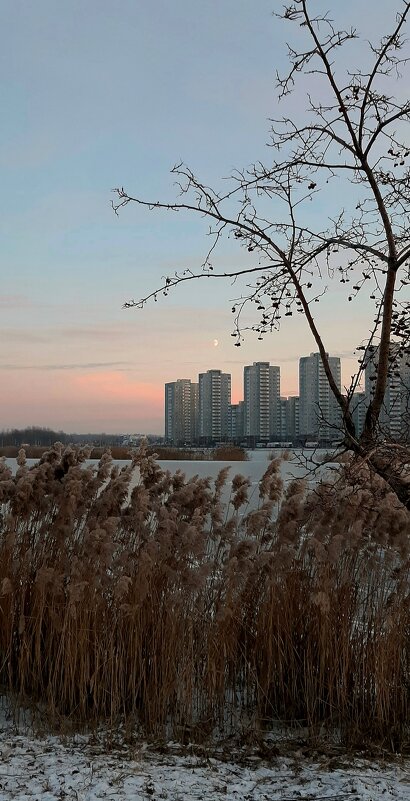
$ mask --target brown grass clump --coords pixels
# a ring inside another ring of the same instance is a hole
[[[26,446],[25,449],[25,453],[27,458],[34,458],[38,459],[41,458],[42,454],[48,450],[46,446]],[[7,458],[17,458],[19,451],[19,447],[12,445],[8,445],[0,448],[0,458],[3,456]]]
[[[224,445],[213,449],[188,449],[165,446],[148,447],[147,451],[148,455],[156,454],[159,460],[192,461],[207,461],[212,460],[231,461],[246,461],[248,457],[245,449],[237,446],[229,445]],[[109,450],[114,460],[130,460],[130,446],[111,446]],[[50,449],[46,446],[28,446],[24,448],[26,457],[32,459],[39,459]],[[18,457],[19,447],[15,446],[2,446],[0,450],[0,457],[13,458]],[[100,459],[108,448],[100,446],[94,447],[89,445],[89,458],[93,460]]]
[[[248,460],[248,456],[245,449],[241,447],[232,445],[223,445],[216,448],[212,451],[212,456],[213,460],[218,461],[244,461]]]
[[[38,702],[54,720],[64,716],[77,725],[124,718],[137,722],[147,734],[196,738],[246,729],[256,732],[273,721],[308,727],[311,733],[337,730],[345,743],[378,742],[395,751],[409,745],[410,651],[409,514],[378,479],[372,478],[364,465],[353,473],[347,468],[331,483],[321,483],[311,492],[303,481],[292,481],[284,489],[277,459],[270,463],[260,483],[258,509],[247,512],[249,481],[237,474],[233,479],[228,510],[221,501],[228,470],[224,469],[215,481],[162,470],[143,444],[125,467],[113,466],[111,453],[103,454],[97,468],[84,465],[90,451],[54,445],[34,468],[28,469],[21,450],[16,477],[0,459],[0,682],[21,703]]]

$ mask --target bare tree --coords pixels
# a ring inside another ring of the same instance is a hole
[[[302,312],[315,340],[331,388],[341,410],[345,446],[368,464],[391,485],[401,502],[410,508],[408,476],[403,473],[403,460],[408,461],[408,450],[381,442],[378,424],[389,376],[392,341],[400,358],[410,353],[410,308],[403,296],[409,281],[410,247],[410,171],[408,165],[410,150],[406,143],[407,125],[410,120],[410,101],[398,99],[405,82],[410,52],[402,32],[410,11],[410,2],[401,2],[391,26],[391,32],[378,43],[361,42],[360,61],[367,57],[367,66],[349,70],[349,45],[360,39],[354,28],[338,29],[328,14],[313,15],[310,0],[295,0],[275,16],[302,29],[306,43],[301,50],[288,45],[289,69],[285,75],[277,75],[278,98],[284,101],[304,75],[310,86],[318,85],[320,101],[306,91],[307,108],[303,121],[287,116],[271,121],[271,158],[267,166],[259,162],[234,174],[222,193],[207,186],[182,162],[172,169],[179,191],[177,200],[169,202],[150,201],[130,195],[124,188],[116,188],[115,212],[132,202],[152,209],[185,210],[209,219],[211,244],[199,271],[188,270],[165,277],[164,284],[140,299],[127,302],[126,307],[140,307],[160,293],[166,294],[178,284],[205,276],[251,280],[233,306],[235,344],[240,346],[245,329],[242,324],[244,308],[250,305],[260,313],[254,326],[260,337],[278,328],[282,317]],[[339,390],[330,368],[324,336],[316,324],[311,305],[320,300],[327,290],[326,281],[332,278],[347,286],[347,304],[366,291],[374,303],[374,317],[361,350],[358,373],[345,393]],[[314,230],[306,222],[305,207],[333,186],[349,186],[349,206],[329,216],[323,229]],[[220,238],[232,234],[256,259],[249,269],[215,272],[211,260]],[[362,432],[355,431],[351,403],[369,357],[377,345],[378,356],[373,395]]]

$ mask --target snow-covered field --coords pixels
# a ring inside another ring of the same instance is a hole
[[[0,721],[0,801],[25,801],[36,799],[43,801],[96,801],[101,798],[116,801],[139,801],[143,799],[178,801],[281,801],[343,801],[347,799],[354,801],[410,801],[410,760],[397,759],[392,763],[381,764],[340,756],[325,756],[309,759],[295,752],[291,757],[273,756],[268,762],[254,756],[227,762],[209,755],[205,750],[198,755],[175,753],[171,746],[168,753],[158,753],[143,744],[132,747],[117,747],[109,751],[95,741],[79,736],[63,740],[53,736],[36,737],[26,726],[17,727],[3,715]]]

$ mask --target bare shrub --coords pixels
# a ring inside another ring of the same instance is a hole
[[[241,447],[232,445],[223,445],[216,448],[212,451],[212,457],[214,460],[229,461],[246,461],[248,458],[247,453],[245,449]]]
[[[113,466],[110,453],[103,454],[97,468],[84,465],[89,452],[56,444],[29,470],[21,452],[16,476],[0,460],[0,681],[21,703],[38,701],[54,721],[64,715],[77,725],[123,718],[137,722],[147,734],[199,738],[247,728],[255,732],[272,721],[340,732],[345,743],[381,742],[387,749],[402,749],[408,741],[410,658],[409,514],[384,482],[365,465],[341,468],[332,482],[318,484],[312,491],[304,481],[281,482],[279,460],[271,461],[260,483],[259,509],[240,515],[247,506],[248,479],[235,475],[228,510],[221,501],[228,470],[222,470],[215,481],[162,470],[143,444],[126,467]]]
[[[159,446],[148,450],[152,455],[155,451],[159,460],[196,461],[206,461],[210,460],[221,461],[246,461],[248,457],[245,449],[237,446],[226,444],[215,448],[203,449],[189,449],[164,446]]]

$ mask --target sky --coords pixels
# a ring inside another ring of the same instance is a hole
[[[123,308],[124,301],[144,296],[160,285],[162,276],[184,268],[199,269],[207,252],[206,224],[185,214],[154,213],[129,205],[117,218],[111,209],[112,188],[123,185],[131,194],[154,200],[175,198],[170,168],[182,159],[209,185],[217,184],[235,168],[272,157],[268,148],[269,118],[278,113],[274,75],[286,65],[285,39],[293,33],[271,14],[283,5],[275,0],[173,0],[34,0],[3,0],[0,7],[1,47],[0,168],[2,190],[0,198],[0,429],[39,425],[69,432],[164,432],[164,383],[181,377],[196,380],[199,372],[217,368],[232,373],[232,402],[242,399],[243,365],[266,360],[281,367],[281,395],[298,393],[298,358],[317,349],[302,316],[286,320],[281,330],[260,343],[254,335],[247,336],[240,349],[233,346],[231,306],[240,289],[222,281],[191,282],[140,310]],[[341,356],[343,381],[348,384],[355,367],[354,347],[366,336],[372,313],[365,303],[347,306],[339,288],[334,286],[316,313],[329,353]],[[383,27],[384,0],[344,0],[341,18],[345,25],[366,20],[366,36]],[[231,239],[221,244],[216,259],[216,266],[226,270],[250,265],[249,256]],[[315,214],[323,217],[327,211],[318,199]]]

